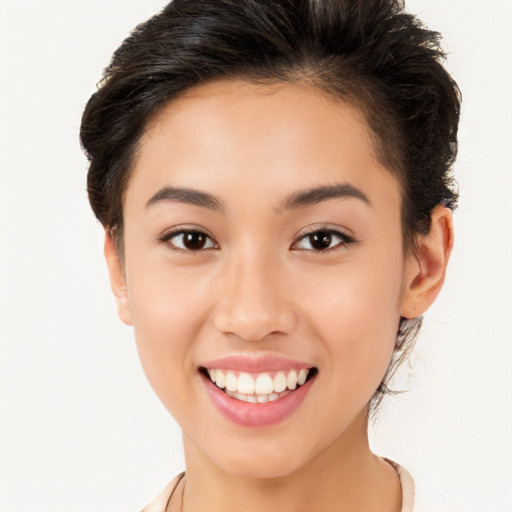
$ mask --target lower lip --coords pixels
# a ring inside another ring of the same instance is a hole
[[[253,403],[241,401],[234,398],[230,397],[205,376],[201,375],[203,383],[208,394],[214,405],[224,417],[236,424],[246,427],[266,427],[277,424],[283,421],[295,412],[303,402],[316,377],[314,377],[298,388],[287,395],[274,401],[263,403]]]

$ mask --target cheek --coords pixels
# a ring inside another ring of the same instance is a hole
[[[326,364],[344,388],[359,389],[364,393],[372,394],[381,381],[389,365],[395,344],[400,315],[401,280],[402,276],[401,253],[394,257],[374,259],[370,262],[359,261],[358,264],[342,266],[334,272],[308,283],[309,292],[307,303],[302,308],[328,352]]]
[[[191,378],[192,372],[184,372],[183,368],[193,368],[193,341],[197,336],[207,314],[208,306],[204,299],[212,295],[206,291],[208,281],[197,275],[192,284],[187,273],[173,273],[167,264],[159,262],[141,262],[134,260],[127,268],[127,288],[137,347],[142,365],[149,382],[162,400],[167,404],[170,393],[184,389],[189,383],[187,379]]]

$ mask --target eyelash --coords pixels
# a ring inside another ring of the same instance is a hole
[[[305,251],[312,251],[318,253],[325,253],[338,250],[348,245],[357,242],[354,238],[338,230],[327,228],[323,229],[319,228],[311,231],[302,235],[292,244],[291,249]],[[188,229],[179,228],[165,233],[158,239],[158,242],[167,244],[174,251],[196,253],[209,250],[218,250],[219,246],[213,238],[205,232],[199,229]],[[204,237],[204,245],[196,249],[187,248],[184,242],[184,237],[188,235],[199,237]],[[321,249],[314,248],[311,237],[317,235],[317,241],[332,243],[333,237],[339,240],[334,246]],[[297,247],[301,242],[309,239],[310,248],[301,248]],[[182,236],[181,243],[182,247],[177,247],[172,239]],[[204,247],[207,243],[211,246]],[[319,235],[323,235],[323,241]]]
[[[328,247],[324,249],[315,249],[314,247],[311,249],[297,248],[297,250],[309,251],[313,251],[317,253],[325,253],[338,250],[357,241],[355,239],[347,234],[335,229],[329,228],[318,228],[302,235],[297,241],[292,244],[292,249],[301,242],[309,239],[310,246],[313,246],[311,238],[315,235],[323,235],[323,241],[327,236],[330,243],[334,237],[339,241],[332,247]]]
[[[213,250],[218,249],[218,245],[212,237],[202,230],[189,228],[190,229],[177,228],[173,230],[165,232],[158,240],[158,242],[167,244],[171,249],[175,251],[195,253],[207,250]],[[197,249],[191,249],[186,247],[183,243],[183,237],[188,235],[195,235],[204,237],[206,241],[210,241],[213,246],[204,248],[204,246]],[[179,236],[182,236],[182,243],[183,247],[178,247],[171,241]]]

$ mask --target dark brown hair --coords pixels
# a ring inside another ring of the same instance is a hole
[[[157,110],[189,89],[219,79],[240,79],[260,83],[305,83],[354,106],[363,113],[371,131],[377,156],[402,185],[402,220],[404,247],[408,250],[414,247],[415,234],[429,232],[431,211],[439,204],[456,207],[457,196],[451,175],[451,168],[456,155],[460,100],[458,87],[442,65],[445,55],[439,44],[440,34],[429,30],[414,16],[403,11],[403,2],[392,0],[175,0],[155,16],[137,27],[114,54],[96,93],[89,99],[83,115],[80,135],[82,145],[89,160],[88,191],[91,205],[99,221],[111,230],[117,243],[122,242],[123,196],[140,139],[149,120]],[[419,328],[420,319],[409,321],[401,319],[398,346]]]

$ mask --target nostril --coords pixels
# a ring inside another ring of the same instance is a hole
[[[219,312],[216,316],[214,323],[216,329],[224,334],[230,334],[246,341],[260,341],[266,339],[270,336],[282,335],[291,333],[296,323],[295,316],[292,311],[279,311],[278,307],[269,307],[267,311],[256,305],[243,311],[241,305],[237,305],[230,311]]]

